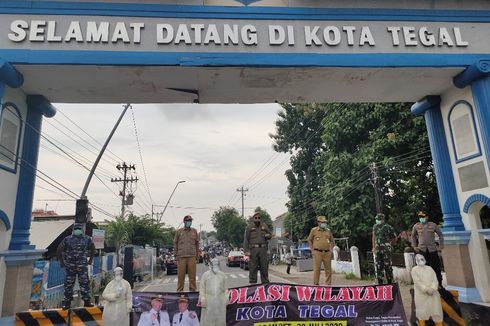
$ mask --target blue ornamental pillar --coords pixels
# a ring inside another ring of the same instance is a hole
[[[28,95],[26,100],[28,108],[27,115],[25,123],[22,152],[22,162],[20,170],[13,227],[9,250],[35,249],[30,244],[29,238],[32,215],[32,208],[39,148],[42,116],[51,117],[55,115],[56,110],[42,95]]]
[[[444,128],[440,107],[441,100],[440,96],[428,96],[411,107],[412,114],[417,115],[424,114],[434,166],[444,223],[443,231],[464,231],[465,229],[462,220],[454,179]]]

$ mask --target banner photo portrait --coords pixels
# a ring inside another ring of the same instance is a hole
[[[200,326],[201,309],[198,305],[199,292],[172,293],[152,292],[133,292],[133,307],[131,315],[131,326],[149,326],[153,325],[166,326],[176,325],[185,326]]]
[[[335,287],[270,283],[238,288],[229,288],[229,304],[227,308],[227,325],[248,326],[343,326],[349,325],[396,326],[407,325],[407,322],[401,298],[398,284],[363,286],[349,286]]]

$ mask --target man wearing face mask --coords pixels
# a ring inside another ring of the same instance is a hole
[[[123,270],[120,266],[114,269],[114,279],[108,283],[103,292],[102,297],[105,301],[103,315],[103,325],[129,325],[130,321],[129,318],[132,306],[132,291],[129,282],[123,279]]]
[[[220,269],[220,262],[218,258],[213,258],[210,263],[211,267],[209,271],[207,271],[202,275],[200,284],[199,299],[201,307],[201,326],[226,326],[226,307],[228,299],[226,281],[226,276]]]
[[[392,246],[396,240],[397,236],[394,230],[390,225],[386,223],[384,214],[378,213],[375,218],[375,225],[373,226],[372,237],[372,250],[375,256],[376,270],[376,275],[378,284],[389,284],[393,283],[392,256]],[[385,273],[386,275],[386,282],[385,279]]]
[[[253,215],[253,224],[249,224],[246,228],[244,238],[244,242],[243,247],[246,252],[245,255],[250,256],[249,265],[249,282],[252,284],[257,283],[257,270],[260,269],[261,283],[269,283],[268,274],[268,241],[273,237],[266,223],[261,222],[261,214],[258,212]]]
[[[311,229],[308,240],[313,259],[313,285],[319,285],[320,274],[322,263],[323,263],[325,271],[326,285],[331,285],[331,280],[332,276],[331,265],[332,251],[335,244],[333,236],[331,232],[327,227],[327,220],[325,216],[318,216],[317,219],[318,226]]]
[[[63,239],[57,249],[57,254],[61,267],[65,267],[66,274],[64,284],[64,298],[62,302],[62,309],[69,309],[73,298],[73,289],[77,275],[83,301],[85,307],[92,307],[89,284],[88,269],[88,265],[92,264],[93,258],[96,251],[95,246],[91,238],[82,232],[83,224],[75,223],[73,227],[73,234]]]
[[[416,253],[422,254],[424,256],[428,266],[432,267],[432,268],[436,274],[440,288],[442,286],[442,278],[440,262],[438,251],[444,249],[444,241],[443,234],[437,224],[429,221],[429,216],[422,211],[417,214],[419,221],[412,227],[411,243]],[[439,246],[437,246],[435,239],[436,232],[439,238]]]
[[[417,254],[415,258],[417,266],[414,267],[411,272],[414,284],[414,298],[416,310],[416,316],[419,321],[418,325],[425,326],[425,321],[431,319],[434,321],[436,326],[443,325],[443,313],[441,303],[440,295],[438,291],[438,281],[433,269],[429,266],[426,266],[426,261],[423,255]]]
[[[174,239],[174,254],[178,261],[177,265],[178,271],[178,277],[177,292],[183,292],[184,290],[185,275],[188,274],[189,280],[189,291],[193,292],[197,290],[196,281],[196,266],[199,253],[199,238],[197,230],[191,227],[193,218],[189,215],[184,217],[184,228],[177,230]]]

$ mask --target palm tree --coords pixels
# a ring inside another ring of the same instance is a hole
[[[106,230],[108,239],[112,241],[115,245],[116,249],[116,266],[120,262],[119,258],[119,254],[121,245],[126,244],[128,240],[128,228],[127,221],[121,215],[112,221],[109,221]]]

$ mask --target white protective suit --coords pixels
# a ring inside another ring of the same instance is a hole
[[[201,326],[226,326],[226,306],[228,301],[227,294],[226,277],[219,267],[219,262],[218,258],[211,259],[211,270],[205,272],[201,278],[199,294],[199,300],[201,304]]]
[[[132,306],[132,291],[129,283],[122,278],[123,272],[122,268],[116,267],[114,270],[115,277],[105,288],[102,294],[102,297],[105,301],[103,315],[103,325],[108,326],[125,326],[130,324],[130,314]]]
[[[440,297],[438,290],[438,281],[435,272],[430,266],[426,266],[424,256],[417,254],[415,259],[416,259],[417,266],[414,267],[411,272],[414,284],[416,316],[419,320],[429,320],[430,318],[437,323],[443,321],[443,314]]]

